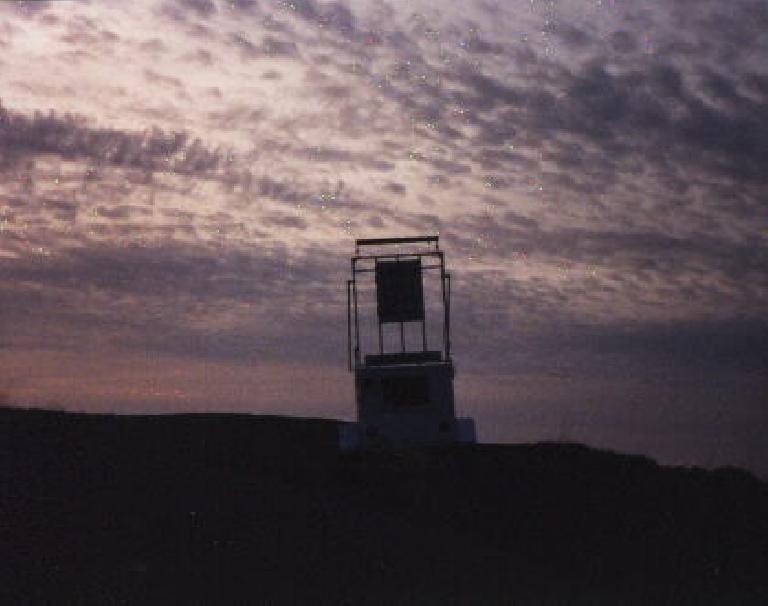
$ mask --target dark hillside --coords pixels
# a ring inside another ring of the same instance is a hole
[[[645,458],[599,451],[573,444],[481,445],[387,453],[341,454],[335,449],[336,421],[239,415],[106,416],[0,409],[0,601],[4,604],[505,604],[516,603],[599,604],[768,604],[768,486],[742,471],[664,468]]]

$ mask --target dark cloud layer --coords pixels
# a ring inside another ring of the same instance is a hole
[[[26,157],[44,154],[54,154],[66,159],[74,159],[153,171],[169,171],[191,175],[201,175],[212,173],[224,165],[227,159],[226,151],[219,149],[210,149],[199,139],[190,140],[189,134],[184,132],[166,132],[156,127],[142,132],[133,132],[110,128],[92,127],[84,117],[67,114],[59,116],[52,109],[46,113],[39,111],[29,116],[3,108],[0,103],[0,166],[11,166]],[[147,69],[145,75],[151,81],[160,80],[179,86],[177,79],[167,78]]]

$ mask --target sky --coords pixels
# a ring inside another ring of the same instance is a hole
[[[482,441],[570,440],[654,457],[663,463],[706,466],[739,465],[768,478],[768,213],[768,4],[761,0],[559,0],[322,1],[314,0],[0,1],[0,399],[8,403],[97,412],[144,413],[227,411],[347,418],[354,416],[353,381],[346,367],[346,281],[355,238],[438,234],[453,277],[452,323],[458,412],[475,418]]]

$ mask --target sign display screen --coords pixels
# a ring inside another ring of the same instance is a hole
[[[424,321],[424,310],[421,267],[420,259],[397,261],[377,261],[375,270],[377,297],[377,306],[379,321],[383,323],[392,322]]]

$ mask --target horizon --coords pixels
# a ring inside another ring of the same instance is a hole
[[[520,442],[459,442],[448,444],[430,443],[403,445],[395,449],[367,448],[346,450],[338,449],[338,453],[365,453],[374,455],[393,454],[399,455],[409,452],[448,452],[477,451],[477,447],[506,448],[516,449],[523,448],[550,447],[567,449],[576,448],[588,452],[615,457],[622,459],[626,458],[651,464],[661,470],[670,470],[716,472],[736,472],[763,483],[768,482],[768,475],[731,464],[708,466],[699,463],[685,464],[672,464],[659,461],[647,453],[628,452],[571,440],[567,439],[548,439]],[[311,417],[294,415],[210,410],[198,412],[179,411],[171,412],[99,412],[69,409],[60,406],[42,407],[23,407],[0,401],[0,412],[7,411],[22,414],[29,413],[32,419],[38,414],[67,417],[71,419],[98,418],[102,420],[128,418],[136,420],[157,418],[181,420],[206,419],[219,421],[237,418],[245,422],[274,422],[279,423],[284,421],[301,423],[344,424],[351,421],[332,417]],[[331,442],[327,445],[338,446],[338,443]],[[339,434],[335,433],[335,438],[339,439]]]
[[[511,443],[561,439],[652,457],[662,464],[738,466],[767,478],[768,308],[768,68],[768,6],[751,1],[647,2],[641,7],[603,1],[350,2],[239,0],[149,0],[129,5],[61,0],[0,5],[0,404],[126,414],[229,412],[349,419],[354,415],[353,379],[346,366],[345,286],[355,238],[438,234],[453,278],[452,320],[457,413],[475,418],[480,442]]]

